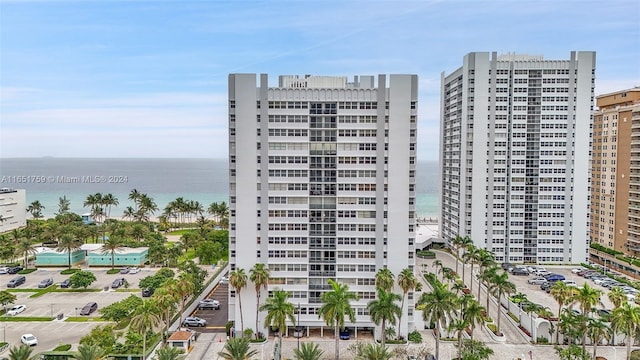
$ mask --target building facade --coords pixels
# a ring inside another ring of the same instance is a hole
[[[299,309],[299,323],[307,332],[331,330],[318,315],[322,294],[329,290],[328,280],[332,279],[348,285],[360,298],[353,305],[356,312],[356,323],[345,323],[352,330],[374,327],[365,306],[376,296],[374,278],[379,268],[388,267],[396,276],[404,268],[413,268],[415,233],[415,188],[418,79],[416,75],[362,76],[351,82],[345,77],[319,76],[280,76],[278,87],[269,87],[267,74],[231,74],[229,78],[230,260],[232,269],[244,269],[246,273],[257,263],[265,263],[270,271],[268,290],[281,289],[289,291],[291,300]],[[236,330],[256,327],[256,293],[251,281],[241,292],[243,321],[240,325],[240,310],[235,291],[231,287],[229,297],[229,318],[235,321]],[[407,295],[399,329],[403,335],[413,328],[413,293]],[[258,331],[267,332],[263,325],[264,314],[259,314]],[[396,285],[395,292],[403,293]]]
[[[595,52],[572,52],[567,60],[544,60],[542,56],[508,54],[499,56],[495,53],[479,52],[465,55],[462,67],[447,75],[442,74],[441,105],[441,220],[440,235],[445,241],[460,236],[469,236],[476,246],[493,251],[498,262],[533,263],[578,263],[585,260],[587,255],[589,206],[590,146],[595,74]]]
[[[591,242],[635,256],[640,255],[640,87],[598,96],[595,102],[598,108],[594,114],[592,157],[591,200],[591,215],[590,238]]]
[[[22,189],[18,189],[0,188],[0,233],[6,232],[26,226],[26,190]]]

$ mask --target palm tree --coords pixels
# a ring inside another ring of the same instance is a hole
[[[120,239],[116,236],[112,236],[104,241],[103,245],[101,249],[101,254],[105,255],[110,253],[111,257],[112,270],[115,266],[115,253],[116,253],[122,250],[122,243]]]
[[[432,264],[432,265],[435,269],[435,271],[436,275],[440,273],[444,267],[444,266],[441,260],[437,259]]]
[[[142,304],[136,309],[130,323],[130,328],[139,333],[142,334],[143,342],[143,349],[142,360],[145,360],[146,356],[146,339],[149,331],[154,331],[158,327],[159,327],[162,321],[159,315],[159,309],[153,301],[149,300],[144,300]]]
[[[249,272],[250,274],[250,279],[254,284],[256,292],[256,304],[260,304],[261,289],[263,288],[267,291],[269,276],[269,269],[262,263],[256,263]],[[260,337],[259,336],[259,308],[260,307],[256,306],[256,338]]]
[[[27,207],[26,211],[30,213],[33,217],[35,219],[41,218],[42,216],[41,212],[45,209],[45,205],[44,207],[37,199],[36,201],[34,201]]]
[[[473,276],[472,273],[473,267],[478,249],[471,243],[466,246],[465,249],[463,256],[463,260],[471,265],[471,277]],[[462,271],[462,276],[463,284],[465,281],[465,267],[463,264]],[[471,282],[471,286],[470,290],[472,290],[472,280]]]
[[[71,268],[72,263],[71,262],[71,254],[80,249],[83,243],[72,235],[67,233],[62,236],[59,241],[58,245],[56,249],[61,252],[67,252],[68,256],[68,268]]]
[[[286,323],[287,319],[293,324],[295,325],[295,308],[293,304],[288,301],[289,295],[288,291],[277,289],[273,291],[272,296],[268,297],[263,305],[259,309],[268,313],[265,318],[264,327],[278,328],[278,333],[280,349],[282,349],[282,334],[287,325]]]
[[[456,267],[456,273],[458,273],[459,252],[459,251],[463,246],[464,248],[463,241],[464,238],[460,236],[456,236],[455,238],[451,240],[451,246],[455,249]]]
[[[175,307],[178,301],[178,299],[175,294],[171,290],[171,283],[176,281],[170,278],[165,285],[155,291],[153,295],[153,298],[160,311],[163,313],[165,325],[165,331],[163,335],[166,335],[168,332],[171,319],[171,312]]]
[[[179,323],[182,324],[182,316],[184,312],[185,303],[188,296],[192,295],[194,291],[195,287],[194,283],[187,278],[183,278],[170,285],[170,291],[174,293],[178,298],[180,304],[180,308]]]
[[[393,353],[389,351],[385,345],[379,344],[366,344],[360,349],[359,354],[356,355],[355,360],[388,360],[393,357]]]
[[[494,354],[494,351],[482,342],[478,341],[472,340],[464,340],[462,347],[461,353],[463,359],[468,360],[489,360],[490,356]]]
[[[387,320],[392,325],[396,324],[396,317],[400,317],[402,313],[402,309],[396,304],[396,301],[400,300],[401,296],[392,292],[389,292],[381,288],[377,288],[377,299],[370,301],[367,306],[372,321],[377,325],[382,324],[381,330],[382,336],[381,344],[384,346],[386,342],[386,334],[385,330]]]
[[[582,287],[578,288],[573,297],[573,301],[571,305],[579,304],[583,315],[586,317],[588,317],[593,308],[597,305],[603,305],[601,301],[602,291],[591,287],[586,282]],[[583,351],[586,351],[586,332],[582,332],[582,343]]]
[[[550,289],[550,294],[559,305],[558,314],[559,317],[562,312],[562,309],[564,305],[570,301],[574,297],[575,288],[569,286],[565,283],[561,281],[557,281]],[[559,341],[559,327],[556,331],[556,343],[560,342]]]
[[[490,295],[489,297],[490,289],[490,285],[493,279],[498,273],[499,268],[496,266],[492,266],[484,269],[480,274],[479,279],[480,283],[484,283],[486,290],[486,307],[489,311],[489,305]],[[480,296],[478,296],[478,301],[480,301]],[[481,288],[480,284],[478,288]]]
[[[247,285],[247,276],[243,268],[237,268],[236,270],[232,271],[229,276],[229,283],[235,290],[238,301],[240,313],[240,320],[241,333],[245,332],[244,331],[243,322],[243,317],[241,297],[241,292]]]
[[[65,196],[59,198],[58,207],[58,213],[55,215],[63,215],[68,213],[70,209],[70,202]]]
[[[423,311],[423,320],[427,323],[431,323],[435,324],[436,338],[436,358],[439,358],[439,351],[440,337],[439,326],[443,328],[445,327],[447,322],[453,318],[453,314],[455,314],[455,295],[449,291],[446,285],[438,284],[433,287],[433,291],[429,293],[423,293],[420,299],[419,299],[417,308]]]
[[[386,291],[391,291],[394,285],[394,274],[388,268],[384,267],[377,272],[375,276],[375,284],[377,288],[380,288]]]
[[[83,207],[90,207],[91,211],[91,214],[96,221],[100,222],[100,217],[103,213],[103,210],[101,206],[102,202],[103,194],[99,193],[89,195],[83,203]]]
[[[294,349],[294,353],[296,360],[320,360],[324,352],[319,346],[318,344],[312,343],[308,343],[302,342],[299,349]]]
[[[500,328],[501,320],[501,298],[503,294],[510,294],[516,291],[516,288],[514,284],[508,280],[508,275],[506,272],[502,272],[502,273],[495,276],[492,281],[492,288],[494,295],[497,295],[498,304],[498,308],[497,310],[498,314],[497,325],[497,335],[501,334]]]
[[[478,253],[477,262],[479,266],[478,274],[478,301],[480,300],[481,286],[481,277],[485,269],[492,267],[496,264],[494,255],[490,252],[485,249],[480,249]]]
[[[344,327],[344,319],[346,315],[351,323],[355,321],[355,312],[350,303],[358,299],[357,295],[349,290],[348,285],[339,283],[330,278],[328,282],[332,289],[322,294],[321,299],[323,305],[319,308],[318,313],[319,317],[323,318],[326,324],[330,326],[334,325],[335,347],[335,359],[339,360],[339,329]]]
[[[135,210],[134,212],[137,212],[138,208],[139,201],[142,195],[137,189],[132,189],[128,196],[128,199],[133,201],[134,202]]]
[[[116,206],[120,204],[118,200],[113,194],[109,193],[105,195],[104,195],[101,200],[101,205],[105,206],[107,210],[106,212],[106,216],[110,218],[110,211],[112,206]]]
[[[587,326],[587,331],[589,338],[592,342],[593,346],[593,358],[596,359],[597,350],[597,346],[600,341],[604,339],[609,340],[611,339],[611,331],[610,327],[601,320],[597,319],[589,319]]]
[[[127,220],[131,220],[135,219],[136,213],[137,212],[133,207],[129,206],[127,206],[124,211],[123,214],[123,219]]]
[[[398,324],[401,324],[401,320],[403,312],[404,306],[405,298],[408,292],[415,290],[419,283],[418,279],[415,276],[412,269],[408,268],[404,268],[400,273],[397,279],[397,283],[403,291],[402,300],[400,309],[401,309],[400,315],[398,317]],[[398,336],[401,337],[401,333],[399,329]]]
[[[179,348],[175,347],[165,347],[161,348],[156,351],[157,359],[158,360],[177,360],[181,358],[182,352]]]
[[[78,347],[78,351],[71,357],[75,360],[99,360],[105,355],[105,351],[97,344],[80,344]]]
[[[20,239],[16,246],[16,252],[19,254],[24,256],[24,269],[28,268],[28,256],[33,255],[37,254],[35,248],[30,239],[21,238],[23,239]]]
[[[473,340],[473,332],[476,326],[479,325],[484,324],[485,320],[482,313],[485,313],[486,309],[480,305],[478,301],[471,299],[465,307],[462,313],[462,318],[471,328],[470,338]]]
[[[226,343],[224,347],[224,351],[218,353],[218,355],[224,359],[231,360],[247,360],[258,353],[258,351],[254,349],[250,349],[249,339],[243,338],[230,338]]]
[[[464,319],[460,318],[458,318],[453,320],[449,323],[448,330],[449,331],[455,331],[457,337],[458,347],[458,360],[461,360],[462,352],[461,354],[462,346],[462,336],[463,332],[469,325]]]
[[[32,351],[31,347],[23,344],[24,345],[22,345],[18,347],[15,346],[10,349],[9,358],[11,360],[26,360],[30,359]]]
[[[614,306],[614,309],[620,307],[623,303],[627,302],[627,297],[622,288],[618,287],[614,287],[608,292],[607,296]]]
[[[630,359],[631,349],[631,345],[634,340],[640,333],[640,307],[631,305],[628,303],[624,303],[618,308],[613,310],[611,320],[611,326],[614,331],[619,331],[626,335],[627,355],[627,359]]]

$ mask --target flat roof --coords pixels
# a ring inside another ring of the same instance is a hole
[[[177,331],[171,335],[168,340],[169,341],[185,341],[190,339],[193,335],[193,333],[189,331]]]

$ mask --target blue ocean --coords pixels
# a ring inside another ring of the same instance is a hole
[[[155,215],[159,215],[167,204],[179,197],[200,202],[205,209],[213,202],[228,202],[228,175],[226,159],[158,159],[56,158],[48,158],[8,158],[0,159],[0,188],[26,189],[28,203],[38,200],[44,205],[43,216],[52,216],[58,209],[58,199],[64,195],[71,203],[71,211],[81,214],[90,210],[82,206],[88,195],[96,193],[112,193],[119,201],[119,205],[111,210],[112,216],[121,216],[125,208],[134,204],[127,198],[132,188],[145,193],[154,199],[160,210]],[[422,161],[417,164],[417,213],[419,217],[439,217],[439,171],[437,162]]]

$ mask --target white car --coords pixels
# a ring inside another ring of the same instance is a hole
[[[140,269],[136,267],[134,267],[130,269],[129,274],[136,274],[140,272]]]
[[[230,277],[226,276],[222,278],[221,279],[219,282],[221,284],[228,284],[229,280],[229,278]]]
[[[21,336],[21,342],[26,345],[33,346],[37,345],[38,343],[38,341],[36,337],[32,334],[25,334]]]
[[[585,270],[584,268],[575,268],[571,270],[573,272],[571,273],[577,274],[577,273]]]
[[[9,269],[7,266],[4,266],[0,267],[0,274],[7,274]]]
[[[7,311],[7,315],[12,316],[14,316],[26,310],[26,306],[24,305],[16,305]]]
[[[563,281],[567,286],[572,287],[578,287],[578,286],[574,280],[563,280]]]

